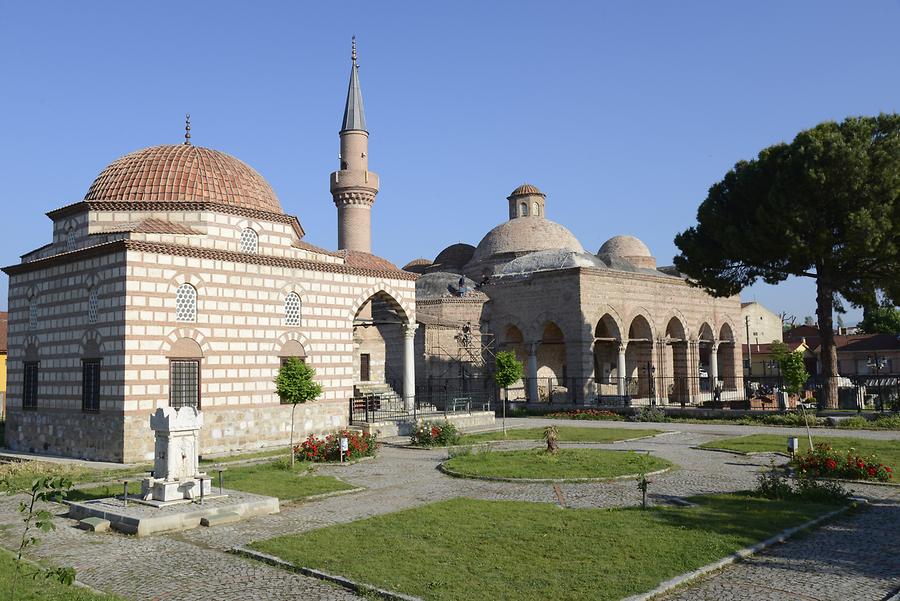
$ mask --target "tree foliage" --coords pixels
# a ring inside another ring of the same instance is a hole
[[[713,185],[697,212],[697,224],[676,236],[675,242],[681,253],[675,257],[675,266],[695,284],[718,296],[731,296],[759,280],[775,285],[791,276],[814,278],[817,289],[817,316],[822,344],[822,372],[828,380],[824,398],[832,407],[836,402],[836,353],[833,337],[833,312],[842,298],[859,307],[874,304],[879,292],[895,303],[900,299],[900,189],[900,114],[883,114],[876,117],[852,117],[840,123],[826,122],[798,134],[791,143],[782,143],[763,149],[754,160],[740,162],[719,182]]]
[[[495,383],[501,388],[505,388],[522,379],[524,371],[522,363],[517,359],[515,353],[511,351],[502,351],[496,354],[496,368],[494,374]]]
[[[858,327],[863,333],[870,334],[886,333],[887,334],[900,334],[900,309],[887,304],[871,307],[865,307],[862,321],[859,322]]]
[[[322,387],[314,380],[315,370],[305,363],[295,358],[290,358],[281,367],[275,380],[277,393],[284,403],[294,404],[307,402],[316,399],[322,392]]]
[[[799,394],[803,389],[805,384],[810,377],[805,367],[803,352],[798,350],[791,352],[785,344],[780,342],[773,342],[771,348],[772,355],[779,365],[779,369],[783,380],[785,389],[790,393],[795,394]]]

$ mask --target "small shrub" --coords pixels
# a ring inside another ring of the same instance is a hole
[[[545,427],[543,434],[543,439],[546,443],[547,447],[547,453],[555,455],[559,450],[559,432],[557,427],[553,425]]]
[[[844,455],[836,451],[827,443],[818,443],[813,450],[808,450],[805,454],[797,456],[793,461],[799,477],[808,479],[823,478],[831,478],[857,480],[875,480],[886,482],[893,478],[893,468],[880,463],[875,455],[865,456],[858,455],[852,448]]]
[[[804,415],[800,412],[788,412],[784,413],[767,415],[757,418],[759,423],[770,425],[801,427],[805,427]],[[825,419],[817,417],[807,414],[806,419],[808,422],[809,426],[821,426],[825,424]]]
[[[900,416],[880,416],[872,420],[866,418],[861,416],[856,416],[839,421],[835,427],[842,429],[873,429],[900,430]]]
[[[773,460],[770,464],[770,469],[758,475],[758,483],[754,493],[764,498],[777,500],[790,498],[793,494],[793,491],[785,476],[784,471],[776,467]]]
[[[656,407],[643,407],[635,414],[629,417],[629,421],[644,422],[668,422],[670,419],[662,408]]]
[[[423,421],[419,423],[411,436],[411,444],[417,446],[433,447],[434,446],[448,446],[457,444],[460,438],[460,434],[458,430],[452,423],[444,422]]]
[[[474,454],[474,449],[472,445],[464,445],[462,446],[456,446],[448,448],[448,458],[462,457],[467,456]]]
[[[799,478],[796,483],[796,496],[805,501],[815,503],[834,503],[845,502],[849,498],[850,494],[840,483],[829,480],[819,480],[804,478]]]
[[[348,438],[348,449],[344,456],[345,459],[352,460],[367,456],[374,456],[377,450],[378,445],[375,435],[361,433],[348,430],[343,430],[333,434],[327,435],[324,439],[311,435],[294,448],[294,452],[298,459],[305,461],[319,462],[332,461],[340,461],[340,438]]]
[[[602,421],[622,421],[626,418],[619,414],[608,410],[588,409],[575,409],[577,410],[562,411],[545,414],[545,417],[555,419],[593,420]]]

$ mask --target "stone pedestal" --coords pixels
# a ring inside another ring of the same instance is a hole
[[[163,502],[199,497],[201,493],[201,481],[204,495],[211,492],[211,482],[205,473],[200,472],[198,459],[199,431],[203,421],[203,415],[194,407],[171,408],[158,408],[150,418],[150,427],[155,433],[155,446],[154,477],[142,480],[142,497],[146,500],[151,500]]]

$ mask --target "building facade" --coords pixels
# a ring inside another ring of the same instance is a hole
[[[204,411],[200,453],[215,453],[288,443],[291,411],[275,394],[274,379],[283,359],[296,356],[313,366],[324,391],[321,398],[298,408],[295,438],[348,425],[347,402],[361,378],[361,353],[385,363],[390,335],[411,349],[416,324],[414,276],[371,254],[369,217],[378,179],[368,170],[367,141],[354,49],[351,79],[341,133],[342,165],[330,179],[342,234],[337,252],[307,244],[299,219],[284,212],[278,198],[264,178],[246,164],[222,152],[192,145],[188,123],[184,143],[149,147],[117,159],[98,175],[83,200],[48,213],[53,225],[52,242],[23,256],[21,263],[3,269],[9,276],[9,390],[6,435],[8,446],[15,450],[128,463],[153,459],[153,439],[148,417],[160,406],[196,406]],[[391,360],[407,381],[414,381],[412,351]],[[377,326],[386,336],[364,336],[373,314],[391,316]]]

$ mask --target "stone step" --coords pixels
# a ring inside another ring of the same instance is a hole
[[[111,523],[109,520],[97,517],[88,517],[78,521],[78,527],[85,530],[96,532],[104,532],[110,530]]]
[[[241,520],[241,516],[235,512],[222,512],[213,515],[202,517],[200,521],[201,526],[208,527],[233,523]]]

